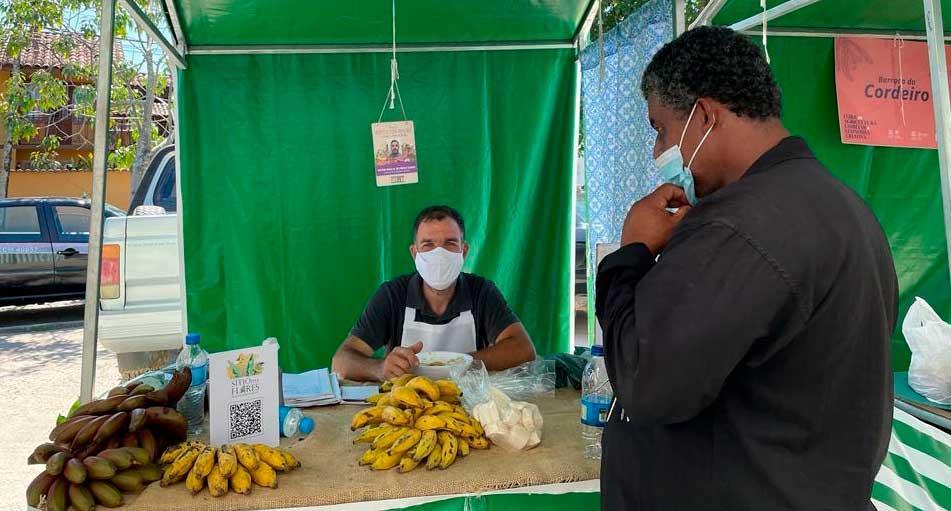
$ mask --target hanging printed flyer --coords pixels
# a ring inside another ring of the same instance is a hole
[[[210,438],[212,445],[218,446],[225,443],[259,443],[276,447],[279,443],[278,415],[279,401],[279,372],[276,343],[262,346],[209,354],[209,394]]]
[[[418,183],[418,174],[413,121],[398,121],[396,122],[380,122],[371,124],[377,187]]]
[[[899,147],[936,148],[937,142],[927,45],[923,42],[906,41],[897,37],[888,39],[852,37],[835,38],[835,76],[841,141],[846,144]]]

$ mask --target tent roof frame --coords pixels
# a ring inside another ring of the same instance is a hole
[[[730,26],[733,30],[742,31],[763,25],[763,24],[800,9],[816,3],[821,0],[789,0],[762,13],[751,16],[744,20],[735,23]]]
[[[189,49],[189,55],[240,55],[259,54],[335,54],[374,53],[389,53],[393,51],[393,47],[388,45],[252,45],[248,46],[194,46]],[[404,44],[396,47],[396,52],[439,52],[484,51],[538,50],[549,49],[568,49],[576,47],[576,43],[572,39],[560,42],[543,42],[523,41],[507,43],[492,43],[428,44],[424,45],[414,44]]]
[[[182,69],[186,67],[183,53],[177,45],[173,45],[149,18],[139,5],[135,1],[127,0],[118,0],[139,27],[161,46],[167,56],[178,68]],[[174,35],[177,42],[181,40],[178,35]]]
[[[170,25],[174,43],[167,39],[136,4],[129,0],[116,0],[127,9],[139,27],[155,39],[178,69],[185,69],[185,56],[189,54],[199,55],[254,54],[289,54],[293,53],[312,54],[345,53],[380,53],[392,51],[392,47],[387,45],[359,45],[355,44],[335,45],[249,45],[219,46],[213,45],[189,46],[173,0],[162,0],[161,6]],[[576,48],[582,49],[601,5],[601,0],[590,0],[584,16],[572,39],[561,41],[516,41],[473,43],[405,44],[397,47],[396,52],[498,51],[556,49]]]
[[[99,297],[103,220],[106,181],[107,123],[103,120],[110,110],[111,69],[116,7],[122,6],[142,30],[155,40],[178,70],[185,69],[187,55],[339,53],[372,53],[393,51],[392,46],[378,45],[198,46],[189,46],[173,0],[162,0],[161,5],[170,28],[174,42],[168,39],[133,0],[101,0],[100,33],[100,54],[106,57],[99,60],[97,87],[95,136],[90,225],[89,232],[89,261],[97,264],[87,264],[80,401],[84,403],[93,399],[97,352]],[[511,41],[468,43],[451,43],[422,45],[404,44],[395,49],[399,52],[434,52],[581,49],[601,0],[586,0],[587,8],[571,39],[560,41]],[[180,288],[182,305],[182,329],[187,330],[187,312],[184,278],[183,244],[179,243]],[[173,111],[176,128],[176,160],[181,162],[178,111],[176,107]],[[182,213],[180,208],[178,215],[178,236],[182,237]],[[177,187],[178,201],[181,206],[181,187]],[[176,164],[176,180],[180,175],[180,166]],[[177,83],[177,73],[173,72],[173,81]],[[576,108],[576,117],[581,110]]]

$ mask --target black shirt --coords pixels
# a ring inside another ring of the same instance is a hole
[[[602,467],[602,508],[612,510],[872,510],[869,493],[889,443],[892,412],[892,370],[890,364],[890,338],[896,324],[897,280],[888,243],[876,218],[858,196],[828,173],[800,138],[787,138],[761,157],[740,180],[701,200],[683,219],[657,263],[643,244],[628,245],[605,259],[598,270],[596,311],[604,331],[607,370],[618,402],[604,435]]]
[[[422,292],[423,281],[418,273],[398,277],[381,285],[372,298],[350,334],[368,343],[374,350],[386,345],[388,350],[400,345],[406,307],[416,309],[416,321],[436,325],[447,324],[465,311],[472,311],[475,323],[477,350],[481,350],[495,343],[498,336],[505,328],[519,321],[494,283],[484,278],[472,274],[462,273],[457,282],[455,291],[444,314],[438,317],[425,302]]]

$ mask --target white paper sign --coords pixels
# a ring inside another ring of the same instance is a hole
[[[278,388],[279,375],[277,356],[277,344],[255,347],[211,354],[209,366],[209,392],[210,438],[212,445],[217,446],[226,443],[258,443],[274,446],[279,445],[278,412],[279,403]]]

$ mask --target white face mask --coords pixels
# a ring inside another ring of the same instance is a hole
[[[416,252],[415,263],[417,270],[428,286],[440,291],[447,289],[455,283],[461,271],[464,260],[462,253],[452,252],[439,247],[427,252]]]

